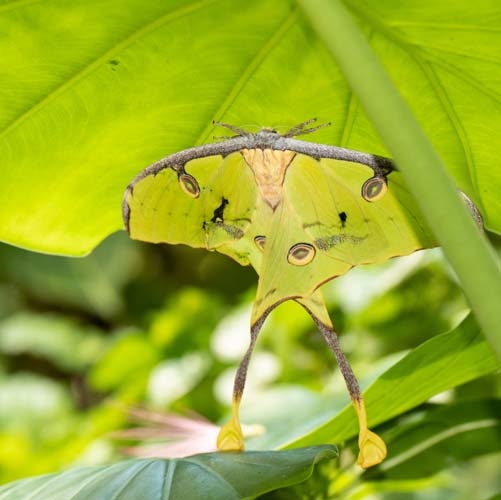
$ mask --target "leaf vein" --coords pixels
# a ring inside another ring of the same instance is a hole
[[[346,116],[344,125],[342,129],[339,145],[343,147],[347,147],[351,136],[356,119],[357,111],[358,113],[359,101],[350,86],[350,95],[347,107]],[[373,35],[373,30],[371,29],[366,38],[370,41]]]
[[[474,156],[470,145],[466,131],[462,123],[439,78],[433,68],[431,63],[423,60],[416,55],[415,58],[434,91],[438,100],[449,119],[454,129],[462,147],[464,154],[471,181],[476,193],[479,193],[478,179],[476,173]]]
[[[172,21],[201,9],[218,0],[201,0],[197,2],[168,13],[153,21],[128,36],[123,40],[106,51],[99,57],[88,64],[74,75],[57,87],[51,91],[35,104],[25,111],[24,111],[0,132],[0,137],[4,136],[23,122],[28,118],[44,107],[84,78],[91,73],[103,63],[142,37]]]
[[[213,114],[213,121],[220,121],[226,112],[235,101],[242,91],[249,80],[261,65],[266,58],[279,43],[293,25],[296,20],[298,11],[296,7],[281,24],[281,27],[271,36],[257,53],[235,83],[224,101]],[[200,134],[195,144],[201,144],[208,139],[209,134],[213,127],[212,120],[208,120],[208,123]]]
[[[145,461],[147,462],[143,464],[138,464],[138,468],[128,477],[118,490],[117,489],[109,499],[110,500],[117,500],[127,488],[130,484],[136,477],[140,473],[154,462],[149,461]]]
[[[422,28],[440,30],[472,31],[487,33],[501,33],[501,29],[495,27],[476,25],[469,25],[442,23],[429,23],[406,21],[390,21],[386,23],[389,28],[410,27]]]
[[[424,52],[433,52],[433,51],[441,53],[448,54],[460,57],[474,61],[478,61],[490,63],[495,64],[499,64],[499,58],[490,57],[479,54],[470,53],[439,46],[431,45],[427,45],[423,43],[419,43],[409,42],[409,47],[412,47],[416,50]]]
[[[422,55],[425,58],[436,66],[440,66],[456,76],[457,78],[470,85],[478,91],[498,104],[501,104],[501,96],[495,92],[490,90],[477,79],[468,74],[460,70],[455,66],[445,61],[441,58],[439,58],[430,53],[426,52]]]
[[[177,459],[171,459],[168,463],[168,467],[167,471],[164,471],[164,475],[161,488],[162,500],[167,500],[171,497],[172,485],[174,476],[174,472],[176,468],[177,463]],[[166,485],[169,489],[165,492]],[[167,493],[167,496],[164,494]]]
[[[225,478],[212,468],[208,467],[204,464],[200,462],[192,457],[188,457],[183,459],[183,460],[200,468],[210,475],[214,476],[222,483],[227,486],[229,490],[233,492],[235,496],[235,500],[238,500],[242,498],[241,496],[231,483],[228,482]]]

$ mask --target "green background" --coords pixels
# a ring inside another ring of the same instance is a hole
[[[138,422],[127,411],[138,406],[160,413],[194,410],[215,422],[226,418],[234,370],[247,344],[249,308],[255,292],[256,274],[224,257],[183,247],[151,246],[129,241],[122,229],[120,207],[123,190],[134,175],[158,158],[225,133],[211,124],[215,119],[253,130],[270,125],[282,131],[313,116],[333,124],[308,139],[379,154],[388,154],[330,53],[294,1],[172,1],[168,2],[16,0],[0,4],[0,239],[8,244],[47,253],[84,256],[105,239],[91,255],[82,259],[40,255],[6,245],[0,246],[0,482],[85,465],[104,465],[124,459],[123,450],[154,436],[166,454],[168,430],[147,418]],[[314,452],[302,469],[303,484],[265,494],[265,498],[350,498],[486,500],[495,494],[500,393],[496,359],[471,315],[455,276],[437,249],[377,266],[360,267],[325,287],[329,308],[343,346],[366,392],[370,423],[388,441],[389,460],[367,473],[354,468],[356,421],[332,357],[305,313],[296,304],[283,304],[267,321],[251,370],[242,409],[243,423],[264,425],[266,433],[248,439],[248,448],[262,450],[334,443],[340,447],[340,458],[321,461],[313,471]],[[501,173],[497,166],[500,107],[500,9],[497,1],[344,1],[460,188],[478,204],[491,241],[499,254]],[[120,439],[112,432],[138,426],[150,429],[138,439]],[[199,438],[196,451],[207,451],[214,442]]]

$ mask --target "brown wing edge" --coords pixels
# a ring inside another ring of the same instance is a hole
[[[194,159],[217,155],[224,156],[245,149],[262,149],[289,150],[307,155],[317,159],[328,158],[363,164],[371,168],[376,176],[385,176],[398,169],[391,159],[372,154],[335,146],[316,143],[295,139],[288,134],[282,135],[273,130],[264,128],[256,133],[247,133],[228,138],[219,142],[206,144],[189,148],[165,157],[139,172],[126,188],[122,202],[122,214],[125,228],[130,235],[130,208],[128,204],[128,197],[133,195],[134,186],[145,177],[156,174],[166,168],[171,168],[178,172],[183,169],[185,164]],[[479,227],[483,230],[483,220],[477,208],[469,197],[461,191],[459,192],[463,198]]]

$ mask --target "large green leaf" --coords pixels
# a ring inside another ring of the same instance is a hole
[[[485,399],[446,404],[427,404],[396,419],[399,425],[387,425],[381,433],[392,455],[379,465],[365,471],[355,470],[351,467],[333,472],[334,464],[321,468],[306,482],[273,492],[263,498],[269,500],[297,500],[307,498],[326,498],[326,490],[333,494],[327,498],[348,500],[357,500],[373,498],[383,499],[394,498],[411,500],[419,498],[485,500],[498,485],[499,439],[501,428],[501,400]],[[475,495],[467,492],[468,476],[472,476]],[[391,491],[400,493],[394,497],[383,494]],[[313,491],[323,491],[307,497],[304,493]],[[430,489],[438,490],[435,495],[430,495]],[[403,494],[416,491],[416,496]]]
[[[236,500],[253,497],[275,489],[291,485],[303,481],[311,476],[315,464],[322,460],[334,458],[337,454],[335,446],[326,445],[289,451],[275,452],[216,453],[197,455],[181,459],[147,459],[126,461],[109,466],[77,468],[63,473],[35,477],[8,484],[0,489],[0,500],[56,500],[99,499],[106,500],[119,497],[123,500],[136,500],[140,499],[157,500],[167,499],[174,500],[204,500],[210,498],[220,500]]]
[[[292,0],[240,2],[225,0],[143,2],[139,0],[75,1],[47,0],[43,2],[12,1],[0,3],[0,54],[0,156],[2,163],[0,190],[0,239],[29,249],[75,255],[85,254],[110,233],[121,228],[120,202],[123,190],[132,176],[154,160],[180,149],[212,139],[212,118],[239,124],[287,126],[314,116],[334,123],[331,128],[314,135],[314,140],[382,154],[386,152],[326,48],[314,35]],[[478,202],[489,228],[501,232],[500,177],[492,167],[497,161],[496,136],[501,115],[500,96],[497,86],[501,73],[499,55],[501,8],[495,0],[392,1],[344,0],[363,27],[373,47],[462,188]]]
[[[419,124],[415,116],[394,84],[347,8],[343,6],[341,0],[298,0],[311,19],[313,25],[334,56],[375,128],[392,154],[433,233],[457,276],[485,334],[490,340],[500,360],[501,356],[500,332],[498,316],[501,293],[501,271],[497,257],[485,237],[479,230],[464,202],[458,196],[457,188],[444,163]],[[332,31],[332,26],[337,24],[340,28]]]
[[[451,404],[430,405],[402,419],[402,424],[383,435],[392,453],[390,458],[376,468],[365,473],[366,477],[372,479],[390,478],[401,479],[423,478],[431,476],[446,467],[450,467],[455,462],[465,461],[484,454],[499,452],[499,438],[501,430],[501,400],[480,400],[478,401],[463,401]]]
[[[364,393],[370,425],[374,426],[390,419],[426,401],[434,395],[494,371],[500,367],[493,351],[482,335],[472,316],[468,316],[460,325],[451,331],[437,336],[427,341],[407,355],[378,378]],[[291,437],[287,443],[283,432],[277,440],[273,435],[257,439],[265,446],[285,447],[306,446],[328,442],[338,443],[357,435],[357,422],[353,408],[349,406],[338,414],[318,425],[319,418],[317,414],[311,420],[310,432],[305,432],[306,422],[302,428],[302,435],[298,437]]]

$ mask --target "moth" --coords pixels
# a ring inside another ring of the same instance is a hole
[[[300,140],[295,137],[313,132],[329,124],[310,127],[315,119],[299,124],[282,135],[270,127],[252,133],[224,123],[214,123],[233,132],[235,136],[216,142],[187,149],[163,158],[138,174],[126,189],[123,201],[123,215],[125,226],[131,238],[154,243],[184,244],[226,254],[242,265],[251,265],[259,275],[258,288],[252,310],[249,347],[237,371],[233,392],[232,417],[219,433],[217,445],[220,450],[241,450],[245,447],[238,414],[249,362],[260,330],[271,311],[284,301],[295,300],[308,312],[334,354],[345,381],[359,421],[359,455],[356,463],[365,468],[379,463],[386,457],[386,445],[380,437],[368,429],[366,411],[358,382],[340,346],[321,292],[321,285],[359,265],[383,262],[393,257],[409,254],[417,250],[436,246],[436,242],[402,177],[390,159],[358,151]]]

